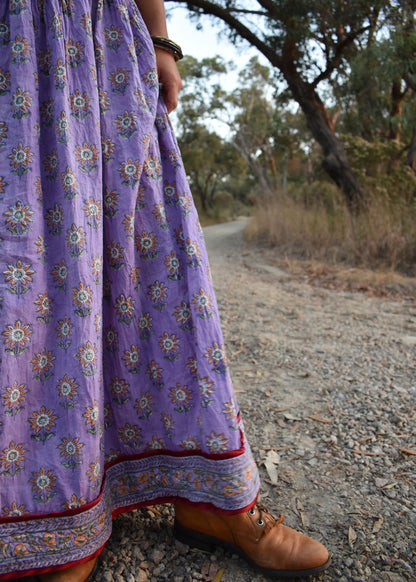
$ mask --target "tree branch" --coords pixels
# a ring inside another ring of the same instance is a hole
[[[336,46],[333,58],[328,61],[326,69],[311,82],[311,87],[316,88],[320,82],[324,80],[329,78],[332,73],[339,65],[345,50],[355,41],[357,37],[370,28],[371,27],[368,26],[360,28],[360,29],[349,34]]]
[[[209,0],[168,0],[166,1],[186,5],[191,12],[199,13],[197,9],[202,9],[205,13],[219,18],[231,28],[236,33],[258,49],[268,60],[274,67],[280,68],[282,64],[282,60],[278,54],[246,26],[228,10]]]
[[[240,8],[235,8],[237,9],[230,9],[230,12],[234,14],[249,14],[259,16],[268,16],[267,12],[256,10],[252,10]]]
[[[281,12],[276,5],[276,3],[272,0],[257,0],[257,1],[261,6],[267,10],[268,15],[272,16],[276,18],[280,19],[282,18],[282,14]]]

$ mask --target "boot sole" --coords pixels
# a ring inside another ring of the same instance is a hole
[[[213,553],[217,547],[221,547],[227,550],[237,554],[244,558],[252,567],[264,574],[273,577],[288,578],[310,576],[324,571],[330,566],[331,562],[330,556],[326,562],[320,566],[306,570],[279,570],[266,568],[259,565],[248,556],[239,547],[218,538],[201,533],[195,530],[189,529],[184,526],[175,518],[173,532],[174,537],[180,542],[192,547],[208,552]]]

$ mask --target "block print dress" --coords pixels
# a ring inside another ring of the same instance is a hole
[[[0,7],[0,429],[0,580],[87,559],[99,551],[111,534],[111,519],[120,512],[150,504],[181,499],[230,512],[243,511],[256,500],[259,477],[244,435],[229,376],[204,243],[177,146],[159,90],[152,43],[134,0],[2,0]]]

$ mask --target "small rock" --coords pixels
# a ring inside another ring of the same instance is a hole
[[[148,582],[148,574],[143,570],[139,568],[138,572],[136,574],[136,578],[135,582]]]
[[[142,562],[146,559],[145,558],[138,544],[133,548],[133,554],[134,558],[140,562]]]
[[[175,545],[176,550],[178,551],[179,555],[184,555],[188,553],[189,549],[189,547],[181,542],[175,539],[174,543]]]
[[[152,552],[150,556],[151,560],[157,565],[161,564],[160,563],[163,559],[165,555],[165,553],[159,549],[157,548],[155,548]]]

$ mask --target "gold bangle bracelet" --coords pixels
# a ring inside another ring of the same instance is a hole
[[[171,40],[165,37],[157,36],[152,36],[151,38],[155,47],[160,48],[167,51],[174,57],[175,61],[180,61],[183,57],[183,53],[181,47],[177,44]]]

